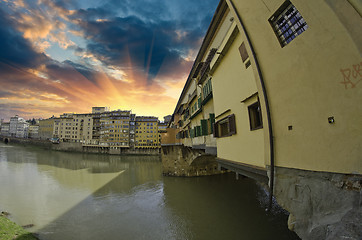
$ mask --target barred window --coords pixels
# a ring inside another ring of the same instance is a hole
[[[308,28],[307,24],[299,12],[291,2],[287,0],[281,6],[273,15],[269,20],[270,23],[282,47],[286,46],[289,43]]]

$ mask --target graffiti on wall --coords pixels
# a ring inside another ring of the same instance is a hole
[[[341,72],[343,77],[343,81],[340,83],[345,85],[345,89],[354,88],[355,88],[358,83],[362,81],[362,62],[355,65],[353,64],[351,68],[340,69]]]

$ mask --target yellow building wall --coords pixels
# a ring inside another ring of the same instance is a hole
[[[239,14],[242,18],[255,49],[266,86],[270,103],[271,112],[275,143],[275,162],[277,166],[319,171],[350,173],[362,173],[362,77],[362,61],[361,54],[362,22],[361,17],[348,1],[333,0],[327,1],[313,1],[293,0],[292,2],[308,24],[308,29],[282,49],[268,21],[271,16],[285,0],[256,1],[244,0],[233,1]],[[328,117],[334,117],[335,124],[328,123]],[[256,80],[258,89],[261,89],[259,80]],[[288,126],[292,126],[292,130],[288,130]],[[215,104],[215,108],[222,110]]]
[[[51,118],[49,119],[40,120],[39,123],[39,137],[42,139],[46,139],[51,138],[53,137],[54,119]]]
[[[214,99],[214,108],[217,121],[230,114],[235,114],[236,128],[236,134],[228,137],[217,138],[217,145],[218,157],[228,160],[252,165],[260,167],[265,167],[264,160],[264,134],[262,129],[250,131],[248,110],[248,106],[257,101],[256,97],[244,103],[241,102],[257,92],[257,89],[252,69],[251,67],[246,69],[243,63],[238,49],[243,41],[239,33],[227,53],[222,59],[220,64],[215,71],[212,79]],[[224,115],[218,116],[227,111]]]
[[[203,107],[203,111],[202,116],[203,114],[203,119],[209,119],[210,117],[209,113],[214,113],[214,102],[212,97]],[[208,127],[208,134],[210,135],[204,136],[203,135],[204,141],[204,143],[209,147],[216,147],[216,138],[213,137],[213,134],[211,134],[211,127]],[[201,125],[201,122],[200,123]]]
[[[178,129],[172,128],[167,128],[166,131],[161,133],[161,144],[164,145],[175,145],[180,144],[180,139],[176,139],[176,134],[178,133]]]
[[[141,121],[137,121],[136,123],[136,127],[135,132],[136,130],[135,137],[135,142],[136,140],[135,147],[138,148],[158,148],[160,147],[158,143],[159,139],[158,134],[158,125],[157,121],[144,121],[146,122]],[[152,122],[152,127],[151,125]],[[149,124],[148,126],[146,125]],[[149,142],[146,141],[148,140]]]

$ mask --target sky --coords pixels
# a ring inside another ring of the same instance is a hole
[[[93,106],[106,106],[112,109],[132,110],[136,115],[157,116],[162,120],[165,115],[172,114],[217,6],[220,0],[40,0],[0,0],[0,118],[8,121],[11,116],[18,115],[26,119],[35,118],[47,118],[65,113],[90,113]]]

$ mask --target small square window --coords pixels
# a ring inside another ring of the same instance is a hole
[[[299,12],[291,2],[287,0],[281,6],[270,18],[269,21],[282,47],[286,46],[289,43],[308,28],[307,24]]]
[[[248,107],[249,116],[250,124],[250,130],[255,130],[263,128],[262,117],[261,110],[259,102],[256,102]]]
[[[236,115],[232,114],[220,120],[213,124],[213,128],[214,137],[219,137],[217,138],[223,137],[227,137],[236,134],[236,129],[235,116]]]

